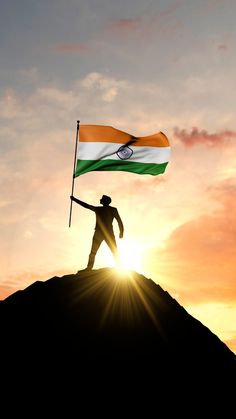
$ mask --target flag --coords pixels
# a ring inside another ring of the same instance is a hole
[[[161,132],[149,136],[139,137],[135,137],[125,132],[116,129],[110,126],[90,125],[81,125],[79,131],[79,140],[76,167],[74,176],[76,177],[91,171],[124,171],[142,174],[158,175],[164,172],[168,163],[170,155],[170,145],[167,137]]]

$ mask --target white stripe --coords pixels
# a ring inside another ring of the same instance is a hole
[[[116,153],[122,146],[122,144],[113,143],[91,142],[80,142],[78,149],[78,154],[77,158],[81,160],[105,160],[109,159],[122,161]],[[134,146],[130,145],[129,147],[133,152],[132,156],[124,161],[128,161],[133,162],[152,163],[164,163],[169,161],[170,157],[170,147],[152,147]]]

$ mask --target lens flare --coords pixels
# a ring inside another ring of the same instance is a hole
[[[118,248],[120,261],[120,269],[123,270],[134,270],[138,272],[142,271],[142,249],[134,241],[124,239],[124,240],[120,241],[119,244]]]

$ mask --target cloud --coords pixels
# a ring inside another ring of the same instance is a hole
[[[232,216],[233,212],[234,214],[236,210],[236,186],[235,179],[233,178],[227,178],[217,185],[212,186],[208,187],[208,192],[212,198],[216,201],[221,204],[222,208],[222,209],[226,214],[226,220],[230,220]],[[232,221],[232,225],[231,228],[234,228],[234,224]]]
[[[107,25],[106,30],[111,34],[115,36],[122,37],[126,38],[138,34],[142,28],[143,24],[143,21],[141,17],[137,18],[132,18],[112,19]]]
[[[82,55],[91,53],[93,50],[94,49],[90,46],[86,44],[76,43],[58,43],[53,46],[53,50],[58,53],[63,54],[69,54],[73,55],[78,54],[82,54]]]
[[[10,88],[5,90],[4,94],[0,97],[0,118],[7,119],[11,119],[11,120],[16,117],[19,112],[20,104],[20,99],[16,92],[12,89]]]
[[[218,43],[217,45],[217,49],[220,51],[224,51],[228,50],[229,46],[228,44],[224,42],[225,43],[221,42],[223,43]]]
[[[179,18],[176,13],[183,3],[183,0],[179,0],[164,10],[160,10],[160,7],[153,4],[154,10],[148,10],[147,6],[140,16],[129,18],[120,18],[112,19],[106,24],[105,29],[109,34],[118,38],[131,39],[135,41],[146,40],[158,34],[158,39],[163,38],[172,38],[178,33],[182,31],[184,25],[182,19]]]
[[[201,111],[195,109],[196,101],[192,101],[193,94],[192,89],[188,90],[185,97],[185,105],[176,107],[176,102],[181,94],[175,86],[148,82],[138,84],[132,80],[120,78],[95,71],[89,73],[83,78],[72,83],[70,87],[66,88],[53,83],[49,86],[41,84],[27,95],[22,96],[13,89],[7,89],[0,98],[0,113],[2,138],[8,138],[8,141],[4,141],[3,148],[8,147],[12,138],[21,147],[23,140],[30,132],[35,138],[35,133],[40,133],[45,135],[56,126],[65,128],[71,125],[71,121],[82,120],[91,121],[91,114],[94,123],[113,124],[119,128],[138,135],[148,135],[159,130],[173,132],[173,126],[190,128],[190,132],[184,130],[176,129],[176,139],[187,145],[194,144],[208,133],[207,142],[213,145],[213,135],[227,135],[221,128],[226,126],[233,127],[234,121],[234,115],[227,110],[215,108],[214,112],[209,113],[209,109],[201,107]],[[210,134],[206,131],[196,129],[191,131],[192,126],[215,127],[219,129],[219,134]],[[215,99],[222,94],[221,90],[217,91],[217,86],[214,90],[214,102],[221,103]],[[198,83],[199,88],[205,90],[205,84],[200,79]],[[228,135],[235,135],[232,129],[227,131]],[[197,100],[205,100],[203,96]],[[180,84],[179,89],[184,87]],[[194,80],[191,85],[196,84]]]
[[[205,129],[200,130],[194,126],[189,133],[184,129],[174,128],[174,136],[182,143],[187,147],[191,147],[197,145],[203,144],[208,147],[221,147],[226,146],[229,140],[236,139],[236,131],[225,130],[217,133],[210,134]]]
[[[137,43],[141,41],[148,41],[152,37],[158,36],[158,40],[165,38],[166,39],[173,38],[178,33],[182,30],[183,26],[182,22],[178,18],[172,19],[167,19],[165,16],[159,15],[158,16],[146,17],[131,19],[121,19],[113,20],[108,24],[106,29],[110,34],[119,39],[119,38],[128,40],[131,39]]]
[[[229,32],[224,34],[220,33],[218,34],[214,34],[210,39],[212,45],[214,49],[215,50],[221,53],[225,53],[230,51],[232,42],[232,37]]]
[[[173,231],[167,240],[164,248],[155,253],[152,258],[152,263],[154,263],[157,271],[160,271],[171,292],[178,293],[185,304],[198,303],[209,301],[228,302],[232,302],[236,300],[235,268],[236,252],[236,243],[235,239],[236,235],[235,213],[236,207],[236,184],[234,179],[230,179],[211,189],[211,195],[220,202],[222,207],[211,214],[204,214],[181,225]]]
[[[124,89],[128,87],[128,83],[124,81],[120,81],[115,79],[111,77],[104,76],[100,73],[96,72],[92,72],[87,75],[82,81],[81,85],[86,89],[89,91],[97,91],[101,92],[102,96],[102,99],[106,102],[113,102],[116,98],[119,93],[120,89]]]

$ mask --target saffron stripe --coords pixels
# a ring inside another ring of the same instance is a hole
[[[162,132],[156,133],[152,135],[141,137],[136,137],[125,132],[116,129],[110,126],[90,125],[81,125],[79,132],[79,138],[80,142],[97,142],[112,143],[125,144],[130,141],[134,141],[133,145],[138,146],[164,147],[168,147],[170,145],[167,137]]]

